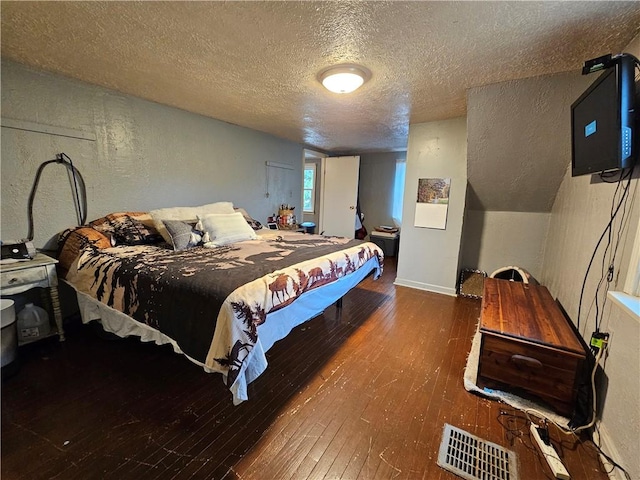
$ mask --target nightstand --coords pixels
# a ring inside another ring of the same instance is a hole
[[[58,334],[60,342],[65,339],[58,293],[58,282],[56,268],[57,260],[42,253],[38,252],[33,260],[6,264],[0,264],[0,294],[5,295],[16,295],[37,287],[43,288],[42,299],[45,307],[50,307],[57,328],[52,328],[49,336]],[[37,340],[44,338],[40,336]],[[20,345],[28,342],[21,342]]]

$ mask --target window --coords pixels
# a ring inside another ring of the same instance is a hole
[[[303,194],[303,212],[308,213],[314,213],[315,188],[316,172],[316,163],[305,163],[304,171]]]
[[[635,235],[635,240],[633,248],[626,281],[624,289],[625,293],[636,297],[640,297],[640,224],[639,222],[637,231]]]
[[[629,263],[629,268],[625,282],[624,287],[621,291],[608,291],[608,295],[614,302],[638,321],[640,321],[640,228],[640,222],[634,236],[631,232],[627,234],[627,238],[635,237],[632,248],[631,257]]]
[[[406,161],[403,159],[396,160],[394,181],[393,196],[392,217],[397,226],[401,226],[402,220],[403,201],[406,165]]]

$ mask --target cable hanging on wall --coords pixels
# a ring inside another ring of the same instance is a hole
[[[42,172],[47,165],[55,163],[64,165],[71,174],[73,183],[75,208],[78,221],[78,225],[82,225],[86,222],[87,210],[86,187],[83,179],[78,169],[74,166],[71,158],[64,153],[57,154],[55,159],[42,162],[37,171],[30,193],[28,201],[28,231],[27,240],[32,241],[34,237],[33,205]]]

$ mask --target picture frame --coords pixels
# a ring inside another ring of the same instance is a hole
[[[465,268],[461,270],[458,285],[458,295],[469,298],[478,299],[482,299],[483,295],[484,279],[488,276],[486,272],[478,269]]]
[[[414,226],[443,230],[446,229],[448,207],[451,185],[451,178],[418,178],[417,199],[414,222]]]

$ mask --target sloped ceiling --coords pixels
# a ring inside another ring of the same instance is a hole
[[[468,88],[506,81],[579,69],[585,59],[620,50],[640,31],[640,2],[441,2],[351,1],[329,2],[5,2],[1,3],[1,51],[4,58],[146,99],[269,133],[329,153],[393,151],[406,149],[409,124],[452,118],[466,114],[465,93]],[[370,69],[373,76],[361,89],[349,95],[330,94],[318,83],[317,75],[324,67],[342,63],[358,63]]]

